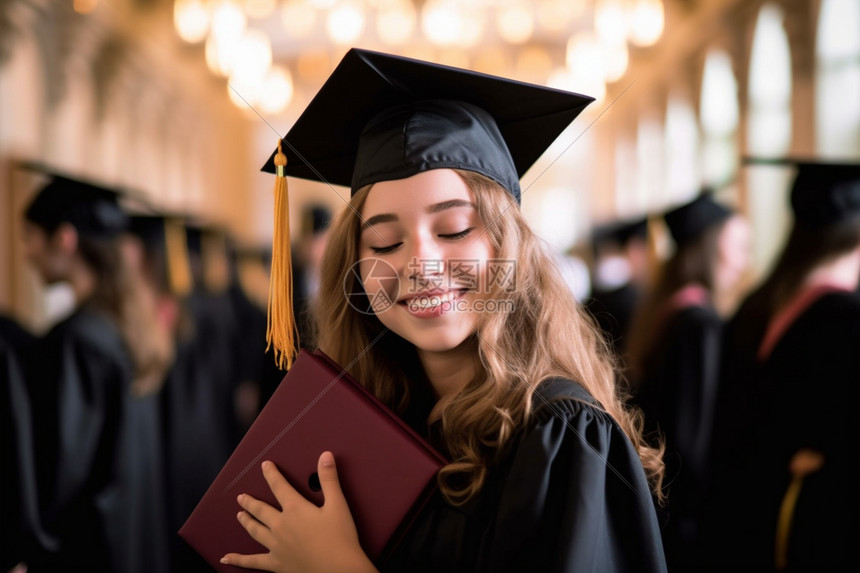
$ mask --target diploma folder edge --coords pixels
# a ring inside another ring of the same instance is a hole
[[[272,460],[293,486],[305,497],[317,505],[322,505],[322,493],[313,491],[303,477],[315,472],[319,455],[327,449],[335,454],[340,482],[356,523],[363,548],[376,563],[383,563],[436,488],[436,473],[447,462],[411,428],[331,359],[320,351],[312,353],[302,350],[293,365],[180,530],[179,535],[215,569],[225,573],[245,570],[219,563],[225,553],[265,553],[266,549],[253,540],[237,521],[236,515],[241,509],[235,497],[240,493],[246,493],[279,507],[261,474],[260,462]]]

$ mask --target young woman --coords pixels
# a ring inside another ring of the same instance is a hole
[[[519,176],[506,141],[515,141],[488,111],[471,103],[437,98],[440,90],[469,90],[468,98],[488,106],[525,87],[494,78],[353,49],[308,109],[309,118],[346,75],[365,86],[376,73],[387,77],[366,100],[378,102],[356,124],[352,200],[333,226],[323,263],[318,307],[319,346],[396,412],[451,460],[438,474],[439,489],[381,569],[395,571],[665,571],[647,473],[658,484],[662,468],[659,453],[641,442],[635,416],[623,406],[605,344],[570,295],[564,281],[518,210]],[[241,524],[270,552],[257,555],[226,554],[223,563],[273,571],[374,571],[375,567],[361,549],[346,500],[340,492],[333,454],[325,451],[318,462],[325,503],[320,509],[299,496],[270,462],[262,470],[279,501],[281,510],[245,495],[239,497]],[[567,109],[582,109],[582,97],[528,86],[521,100],[539,108],[547,98],[562,97]],[[549,130],[562,130],[566,124],[558,115]],[[300,151],[303,141],[285,138]]]
[[[40,505],[44,523],[54,540],[29,562],[31,571],[76,570],[121,572],[138,571],[163,571],[167,568],[165,505],[162,482],[160,425],[156,395],[170,361],[170,347],[160,342],[151,300],[145,296],[131,253],[120,238],[127,222],[113,191],[56,175],[38,194],[25,212],[25,247],[29,260],[46,283],[70,282],[78,303],[72,315],[55,326],[37,345],[30,369]]]
[[[636,400],[644,412],[646,435],[660,435],[666,439],[667,499],[663,537],[669,569],[694,567],[698,564],[699,518],[708,473],[707,461],[718,382],[723,322],[715,307],[715,300],[736,285],[746,267],[748,247],[748,229],[745,220],[713,200],[710,194],[702,194],[694,200],[671,210],[663,216],[676,245],[675,251],[658,272],[656,284],[638,309],[629,339],[628,370],[635,387]]]
[[[835,571],[850,570],[858,531],[858,493],[851,477],[858,450],[851,421],[858,398],[857,379],[860,363],[856,345],[860,335],[860,297],[857,292],[860,275],[860,165],[801,163],[791,193],[791,203],[795,220],[786,243],[769,276],[743,304],[727,328],[723,379],[715,429],[713,502],[708,525],[713,548],[732,546],[732,553],[715,550],[708,556],[720,567],[745,567],[756,570]],[[827,409],[819,406],[812,393],[839,396]]]

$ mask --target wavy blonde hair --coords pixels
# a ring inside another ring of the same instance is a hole
[[[489,467],[506,455],[518,430],[526,425],[534,408],[533,399],[537,383],[556,375],[580,382],[623,429],[637,451],[656,496],[660,497],[663,469],[662,450],[649,447],[641,438],[641,415],[625,406],[626,397],[618,386],[613,356],[590,318],[575,301],[553,261],[511,200],[511,194],[492,180],[472,172],[456,170],[475,195],[476,206],[498,259],[516,261],[516,280],[512,293],[495,286],[490,294],[493,299],[513,302],[514,312],[484,313],[479,331],[466,342],[474,348],[477,376],[441,411],[442,433],[450,461],[438,475],[441,492],[454,505],[464,504],[481,490]],[[320,294],[314,311],[321,348],[387,405],[402,415],[417,385],[427,380],[422,372],[409,371],[410,365],[418,363],[415,347],[386,329],[375,315],[358,312],[353,306],[366,305],[361,284],[350,270],[358,259],[359,214],[371,186],[360,189],[334,223],[322,265]]]

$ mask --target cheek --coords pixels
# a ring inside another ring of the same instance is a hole
[[[394,303],[399,296],[401,279],[394,267],[385,260],[377,258],[364,258],[354,268],[363,287],[369,303],[378,311],[382,306],[387,307]]]

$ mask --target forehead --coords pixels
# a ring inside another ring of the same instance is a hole
[[[397,213],[424,212],[427,207],[445,201],[459,199],[474,203],[474,194],[459,175],[451,169],[434,169],[403,179],[375,183],[369,192],[362,209],[362,215],[367,217],[383,213]]]

